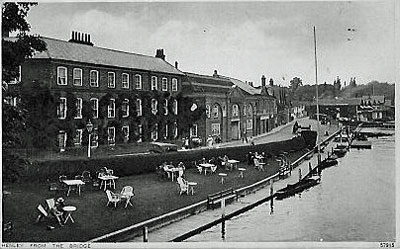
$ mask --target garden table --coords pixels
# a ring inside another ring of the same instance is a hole
[[[226,161],[232,165],[232,169],[233,168],[237,169],[238,168],[238,164],[240,161],[232,159]]]
[[[72,217],[72,212],[76,211],[76,207],[74,206],[64,206],[63,209],[63,211],[65,211],[67,215],[66,216],[66,220],[65,218],[64,225],[68,220],[69,218],[73,224],[74,223],[74,219]]]
[[[246,171],[246,169],[244,168],[238,168],[239,172],[239,176],[240,178],[244,178],[244,171]]]
[[[166,171],[171,173],[171,180],[174,181],[174,179],[176,172],[179,172],[180,168],[175,168],[175,167],[173,168],[169,168],[164,171]]]
[[[198,185],[197,184],[196,182],[189,182],[187,183],[189,187],[189,191],[187,193],[188,195],[190,191],[191,192],[193,196],[194,192],[194,186]]]
[[[106,190],[107,186],[108,185],[113,186],[114,190],[115,188],[115,180],[119,178],[117,176],[107,175],[103,175],[98,177],[101,181],[100,188],[101,189],[104,184],[104,191]]]
[[[205,173],[205,176],[208,168],[210,171],[212,166],[213,168],[214,164],[207,163],[203,163],[198,165],[201,167],[202,167]]]
[[[77,186],[78,195],[80,196],[81,190],[81,186],[85,184],[82,180],[63,180],[63,184],[64,182],[68,187],[67,196],[69,196],[71,189],[72,191],[73,186]]]
[[[219,173],[219,176],[221,176],[221,181],[220,179],[221,184],[224,184],[225,180],[224,177],[228,176],[227,175],[226,173]]]

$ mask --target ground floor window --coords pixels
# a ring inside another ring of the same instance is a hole
[[[139,126],[138,124],[138,138],[137,142],[142,142],[143,140],[142,141],[143,131],[141,123]]]
[[[212,128],[211,126],[212,130],[212,135],[220,135],[220,123],[212,123]]]
[[[177,138],[178,136],[178,126],[177,122],[174,122],[174,138]]]
[[[198,136],[197,133],[198,135],[197,130],[197,124],[193,124],[193,125],[190,129],[190,136],[193,137],[197,137]]]
[[[115,144],[115,127],[108,127],[108,143],[111,145]]]
[[[58,137],[58,146],[60,149],[60,151],[65,151],[66,144],[67,138],[67,134],[64,130],[60,130],[57,139]]]
[[[251,119],[247,119],[247,124],[246,122],[247,130],[252,130],[253,128],[253,120]]]
[[[98,147],[98,128],[94,128],[91,135],[91,147]]]
[[[128,142],[129,140],[129,126],[124,126],[122,127],[122,131],[124,138],[124,142]]]
[[[168,137],[168,127],[169,129],[168,124],[165,124],[165,130],[164,139],[167,139]]]
[[[156,141],[158,138],[158,124],[155,124],[155,125],[151,133],[151,137],[153,141]]]
[[[82,142],[82,137],[83,129],[76,129],[75,134],[74,140],[74,144],[77,146],[80,146]]]

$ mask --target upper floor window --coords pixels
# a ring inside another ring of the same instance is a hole
[[[108,118],[115,118],[115,99],[110,99],[110,101],[108,107]]]
[[[247,109],[245,104],[244,106],[243,104],[243,116],[246,116],[247,114],[247,110],[245,109]]]
[[[167,78],[162,78],[162,91],[168,91],[168,82]]]
[[[168,99],[165,99],[164,102],[164,115],[168,115]]]
[[[218,118],[219,116],[219,108],[217,104],[216,103],[213,107],[212,112],[212,114],[214,118]]]
[[[158,110],[158,101],[156,99],[152,99],[151,102],[151,106],[152,112],[155,116],[157,114]]]
[[[96,98],[91,98],[90,100],[92,108],[93,114],[92,112],[92,117],[94,118],[98,118],[98,99]]]
[[[233,104],[235,105],[232,105],[232,116],[234,117],[238,117],[239,115],[239,108],[237,104]]]
[[[78,68],[74,68],[73,71],[73,85],[78,86],[82,86],[82,69]]]
[[[173,109],[174,115],[178,115],[178,100],[175,99],[173,103]]]
[[[211,115],[210,112],[211,114],[211,109],[210,105],[206,105],[206,115],[208,119],[209,117],[210,119]]]
[[[124,117],[128,117],[129,115],[129,99],[124,99],[122,105],[122,116]]]
[[[253,109],[251,105],[249,104],[247,107],[247,112],[248,116],[252,116],[253,114]]]
[[[59,66],[58,68],[57,66],[57,84],[60,85],[67,85],[67,69],[68,68],[64,67]]]
[[[82,117],[82,98],[76,98],[76,112],[75,119],[81,119]]]
[[[151,90],[156,90],[158,89],[157,82],[157,78],[156,76],[152,76],[151,79]]]
[[[115,73],[113,72],[108,72],[108,87],[111,88],[115,88]]]
[[[92,87],[96,87],[100,86],[98,84],[98,71],[96,70],[91,70],[90,73],[90,86]]]
[[[129,75],[130,74],[124,73],[122,75],[122,88],[130,89],[129,88]]]
[[[141,99],[137,99],[136,102],[136,108],[137,116],[142,116],[142,101]]]
[[[59,119],[65,119],[67,114],[67,98],[63,97],[60,97],[60,101],[57,109],[57,115]]]
[[[135,89],[142,89],[142,78],[140,74],[136,74],[135,77]]]
[[[175,78],[173,78],[172,81],[172,85],[171,88],[172,86],[172,91],[178,91],[178,80]]]

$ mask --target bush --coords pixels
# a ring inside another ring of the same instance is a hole
[[[123,157],[114,157],[85,159],[81,160],[71,159],[34,162],[28,169],[29,179],[33,179],[44,180],[48,178],[56,180],[59,175],[64,174],[71,177],[77,174],[81,174],[84,170],[88,170],[94,173],[102,167],[112,168],[115,174],[121,177],[124,176],[154,172],[157,166],[165,162],[171,162],[175,165],[180,162],[183,162],[187,168],[193,167],[192,161],[199,160],[204,157],[208,159],[215,157],[226,155],[230,158],[242,161],[246,161],[248,152],[264,152],[272,154],[277,154],[283,151],[297,151],[307,147],[307,145],[302,137],[297,137],[290,140],[256,145],[246,145],[238,147],[231,147],[212,149],[193,150],[176,152],[172,152],[164,154],[145,154],[131,155]]]
[[[7,182],[18,182],[25,174],[26,167],[32,164],[28,161],[29,160],[24,159],[19,156],[14,154],[10,154],[3,151],[2,167],[3,173],[3,180]]]

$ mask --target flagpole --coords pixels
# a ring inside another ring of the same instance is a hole
[[[313,29],[314,37],[314,48],[315,66],[315,72],[316,90],[316,103],[317,121],[317,144],[318,156],[317,158],[318,162],[318,166],[320,163],[320,152],[319,137],[320,124],[319,111],[318,89],[318,82],[317,63],[317,54],[316,35],[316,29],[314,25]]]

